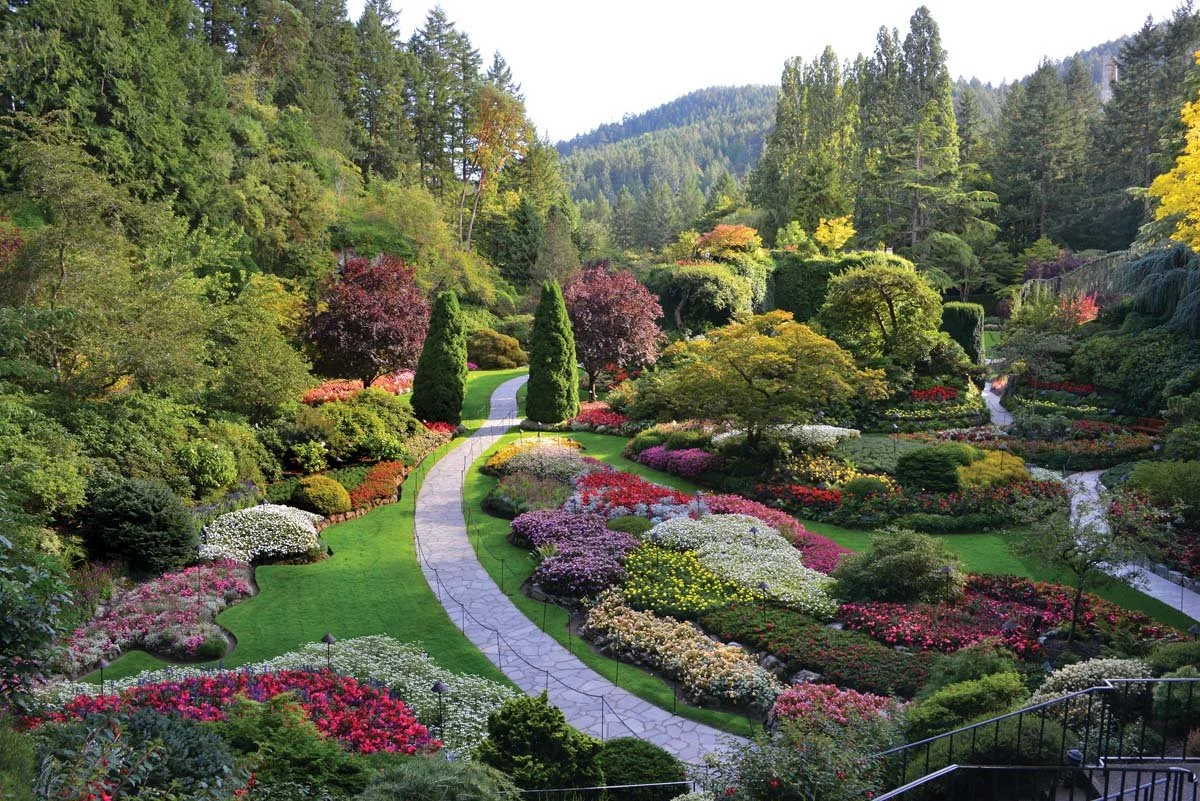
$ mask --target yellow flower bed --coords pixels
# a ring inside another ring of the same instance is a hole
[[[554,446],[581,449],[582,445],[574,440],[561,437],[526,437],[512,442],[500,448],[488,459],[483,469],[484,473],[499,474],[506,463],[519,454],[531,448]]]
[[[677,552],[647,544],[640,547],[628,556],[625,564],[626,578],[623,584],[624,597],[633,608],[683,618],[694,618],[705,612],[721,608],[736,602],[751,602],[755,600],[753,593],[733,583],[719,578],[699,562],[694,552]]]

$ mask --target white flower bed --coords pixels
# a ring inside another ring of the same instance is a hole
[[[1031,480],[1042,482],[1046,482],[1051,481],[1059,483],[1065,483],[1061,471],[1027,465],[1027,469],[1030,475]]]
[[[1104,684],[1105,679],[1133,679],[1150,678],[1152,674],[1148,665],[1140,659],[1096,658],[1063,667],[1055,671],[1047,677],[1034,695],[1029,700],[1028,704],[1033,705],[1075,692]]]
[[[804,565],[801,554],[786,537],[757,518],[745,515],[711,515],[695,519],[677,518],[660,523],[647,533],[647,539],[662,547],[683,551],[694,551],[701,565],[723,579],[816,617],[828,619],[836,612],[837,604],[831,595],[832,583],[829,577]]]
[[[222,515],[211,522],[203,531],[199,557],[205,561],[227,558],[246,563],[266,557],[276,557],[303,554],[318,547],[318,533],[316,525],[322,516],[288,506],[264,504]]]
[[[329,665],[335,672],[361,680],[382,683],[395,692],[425,725],[436,727],[439,722],[438,696],[431,689],[440,680],[449,687],[442,700],[445,723],[442,741],[452,750],[469,752],[487,736],[487,716],[507,700],[520,694],[514,689],[478,676],[452,673],[439,666],[419,647],[401,642],[385,635],[372,635],[338,642],[329,648]],[[112,694],[136,685],[224,672],[271,672],[300,669],[323,669],[327,666],[326,647],[323,643],[310,643],[297,650],[266,661],[223,671],[186,667],[144,672],[132,677],[106,681],[105,692]],[[47,703],[60,704],[79,695],[97,695],[100,687],[93,684],[63,682],[48,687],[40,694]]]
[[[769,429],[768,434],[774,438],[790,440],[805,450],[830,450],[842,440],[861,436],[861,432],[856,429],[827,425],[798,425],[778,426]],[[740,436],[744,433],[738,429],[713,435],[713,444]]]
[[[695,698],[735,704],[753,703],[764,709],[769,708],[782,688],[773,675],[761,668],[747,652],[736,646],[718,643],[707,637],[692,624],[631,609],[618,591],[608,591],[588,613],[585,626],[589,634],[606,636],[624,653],[637,655],[669,675],[678,678],[688,694]]]

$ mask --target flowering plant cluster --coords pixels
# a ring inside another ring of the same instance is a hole
[[[635,535],[608,530],[603,518],[590,514],[579,514],[558,510],[547,510],[523,514],[514,519],[512,527],[514,541],[523,541],[535,548],[553,551],[536,568],[531,579],[549,592],[578,598],[597,594],[621,580],[625,574],[623,563],[625,556],[640,544]]]
[[[1062,381],[1058,382],[1047,382],[1034,379],[1028,382],[1028,386],[1034,389],[1061,392],[1065,392],[1078,395],[1090,395],[1096,393],[1096,388],[1091,384]]]
[[[500,465],[498,472],[501,476],[523,473],[543,479],[552,479],[565,484],[578,474],[591,468],[592,462],[583,457],[578,449],[560,445],[545,445],[539,447],[525,448]]]
[[[309,553],[319,547],[318,533],[316,523],[322,519],[320,515],[283,505],[264,504],[219,516],[203,530],[200,556],[202,560],[231,559],[248,564],[259,559]]]
[[[583,446],[574,440],[558,437],[523,437],[507,444],[496,450],[488,459],[481,470],[485,475],[498,476],[505,474],[507,463],[516,456],[534,448],[550,448],[579,449]]]
[[[925,684],[936,655],[931,652],[903,652],[877,642],[862,633],[830,628],[803,614],[771,604],[736,604],[704,614],[699,621],[705,629],[727,642],[735,642],[770,653],[786,665],[789,672],[808,670],[820,674],[823,681],[866,692],[914,697]]]
[[[448,438],[452,438],[458,428],[452,423],[440,421],[422,421],[424,426],[430,431]]]
[[[618,431],[631,421],[627,416],[614,411],[604,402],[586,402],[581,404],[579,415],[571,420],[571,428],[575,430]]]
[[[860,437],[861,432],[857,429],[821,424],[796,424],[784,426],[773,426],[766,432],[772,439],[787,440],[799,450],[814,451],[831,451],[841,440]],[[741,436],[745,433],[736,429],[713,435],[712,442],[715,444]]]
[[[886,696],[839,688],[831,684],[813,683],[804,683],[786,690],[780,694],[772,708],[772,713],[777,720],[793,720],[803,723],[822,718],[842,726],[849,725],[853,722],[893,717],[899,708],[894,698]]]
[[[748,590],[732,582],[721,579],[701,564],[693,552],[680,552],[645,544],[630,553],[625,562],[626,577],[622,587],[623,594],[632,608],[685,619],[692,619],[710,610],[722,608],[739,601],[746,602],[754,600],[754,595]]]
[[[852,551],[827,538],[806,529],[794,518],[784,512],[738,495],[726,494],[706,496],[703,501],[713,514],[738,514],[752,516],[785,535],[800,552],[805,565],[827,575],[832,572],[843,555]]]
[[[637,461],[651,468],[693,480],[704,474],[718,471],[724,466],[725,458],[699,448],[687,448],[668,451],[663,445],[655,445],[638,454]]]
[[[803,453],[788,460],[782,469],[791,482],[812,486],[829,487],[840,487],[860,474],[843,460],[824,455]]]
[[[44,721],[65,722],[84,717],[92,713],[146,708],[165,713],[175,713],[189,719],[204,721],[224,721],[228,709],[239,696],[262,702],[285,693],[292,693],[320,732],[358,753],[386,752],[413,755],[434,750],[441,746],[416,719],[406,705],[388,690],[374,687],[326,669],[318,671],[290,670],[271,673],[232,672],[133,686],[116,695],[79,696],[68,702],[63,708],[44,717]]]
[[[179,572],[166,574],[116,596],[104,612],[75,630],[68,641],[59,668],[67,674],[76,675],[92,668],[101,659],[113,659],[121,652],[135,647],[162,654],[186,658],[194,657],[207,640],[217,641],[221,648],[219,655],[224,653],[224,635],[214,620],[215,614],[251,594],[250,573],[246,565],[230,560],[191,567]]]
[[[1152,677],[1152,671],[1147,663],[1139,659],[1095,658],[1059,668],[1047,676],[1027,704],[1032,705],[1048,701],[1060,696],[1102,685],[1106,679],[1144,679]]]
[[[371,502],[395,498],[398,485],[408,473],[408,468],[404,463],[392,461],[385,461],[372,466],[367,472],[361,483],[350,492],[351,503],[354,508],[362,507]]]
[[[772,483],[755,485],[754,491],[755,495],[781,507],[789,509],[806,518],[823,519],[837,510],[842,502],[842,491],[835,489],[825,489],[799,484]]]
[[[911,402],[922,403],[928,402],[939,403],[943,403],[957,400],[959,396],[959,391],[957,388],[948,386],[935,386],[928,389],[918,390],[913,390],[908,397]]]
[[[790,607],[821,618],[830,618],[837,607],[829,593],[831,583],[827,576],[805,566],[801,555],[781,533],[755,518],[741,515],[709,515],[695,519],[680,517],[660,523],[647,533],[648,540],[662,547],[694,552],[699,563],[718,577],[749,591],[755,590]]]
[[[608,469],[599,469],[573,478],[575,492],[563,508],[577,512],[593,512],[609,519],[622,516],[635,515],[646,517],[656,522],[675,517],[707,512],[701,502],[686,493],[651,483],[634,474]]]
[[[618,650],[663,671],[666,675],[679,680],[684,693],[696,701],[732,704],[752,704],[764,709],[769,708],[781,689],[774,677],[758,665],[750,655],[736,646],[720,644],[703,635],[692,624],[631,609],[619,592],[611,591],[604,594],[588,613],[585,624],[585,634],[591,638],[601,637]]]
[[[309,390],[301,398],[303,404],[314,406],[329,402],[337,402],[350,400],[365,388],[361,379],[333,379],[324,382],[317,387]],[[412,371],[401,371],[396,373],[379,377],[371,381],[371,387],[384,390],[396,395],[405,394],[411,391],[414,374]]]

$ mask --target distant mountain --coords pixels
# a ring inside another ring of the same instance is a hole
[[[689,175],[695,176],[703,192],[725,171],[741,179],[757,161],[762,151],[764,137],[773,123],[777,93],[776,86],[753,86],[715,87],[696,91],[654,109],[603,126],[557,145],[566,177],[577,200],[595,200],[601,193],[613,204],[624,186],[637,198],[644,194],[656,178],[678,191]]]

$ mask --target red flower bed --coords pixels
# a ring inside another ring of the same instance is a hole
[[[581,405],[580,413],[570,422],[591,427],[603,426],[610,428],[617,428],[629,422],[629,418],[610,409],[607,403],[601,402],[586,402]]]
[[[319,387],[308,390],[302,397],[302,403],[314,406],[329,402],[336,402],[348,400],[363,390],[363,381],[356,379],[334,379],[323,382]],[[402,371],[398,373],[382,376],[372,381],[371,387],[384,390],[398,395],[410,392],[414,374],[410,371]]]
[[[597,470],[580,475],[575,481],[575,497],[584,511],[595,511],[609,517],[608,512],[618,507],[625,509],[627,514],[644,514],[652,517],[657,516],[652,508],[656,506],[686,506],[694,500],[690,494],[652,483],[634,474],[613,470]]]
[[[842,725],[847,725],[853,720],[865,720],[873,717],[890,715],[898,707],[893,697],[843,689],[831,684],[805,683],[787,690],[778,696],[772,711],[777,718],[789,720],[805,720],[817,715],[822,715]]]
[[[957,388],[945,386],[935,386],[928,389],[911,391],[909,399],[913,402],[948,402],[957,400],[959,397],[959,391]]]
[[[770,502],[779,504],[808,517],[820,517],[836,511],[842,503],[843,495],[839,490],[818,488],[797,484],[762,484],[755,487],[754,492],[759,497],[765,498]]]
[[[352,507],[357,508],[364,506],[369,502],[393,498],[396,493],[398,481],[402,479],[407,475],[408,467],[400,462],[390,461],[378,463],[369,470],[360,485],[350,492]]]
[[[458,427],[451,423],[436,421],[424,421],[423,423],[427,429],[437,434],[453,437]]]
[[[1034,389],[1065,392],[1080,395],[1089,395],[1094,393],[1095,389],[1094,385],[1069,382],[1064,381],[1060,382],[1047,382],[1031,380],[1028,385]]]
[[[326,670],[316,672],[296,671],[256,674],[243,672],[212,675],[131,687],[119,695],[79,696],[66,704],[63,709],[33,723],[70,721],[95,712],[107,712],[137,708],[149,708],[159,712],[176,713],[193,720],[218,721],[225,719],[227,710],[238,696],[261,702],[284,693],[292,693],[321,732],[359,753],[391,752],[412,755],[440,748],[440,742],[432,738],[405,704],[388,690],[376,688]]]
[[[767,506],[761,503],[730,494],[707,496],[703,499],[713,513],[750,515],[759,519],[789,537],[795,547],[801,551],[803,561],[806,566],[826,574],[832,573],[842,555],[852,551],[826,538],[807,530],[799,522],[784,512]]]

